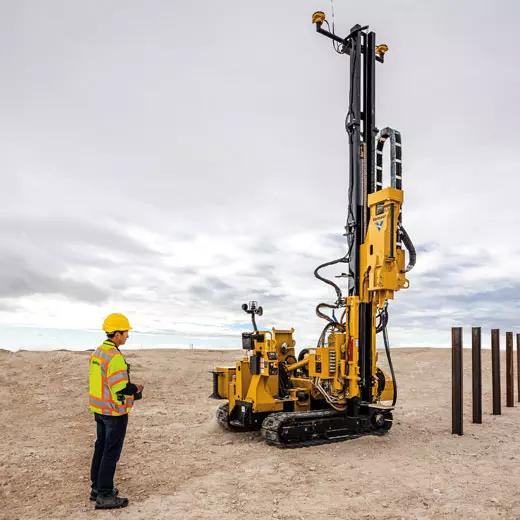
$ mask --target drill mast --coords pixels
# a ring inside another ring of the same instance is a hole
[[[360,246],[364,243],[369,220],[368,195],[375,191],[375,144],[378,131],[375,125],[375,68],[376,60],[383,63],[387,45],[376,46],[376,36],[374,32],[366,32],[368,26],[355,25],[347,37],[342,38],[323,28],[325,17],[324,13],[318,12],[312,16],[317,31],[340,44],[338,52],[350,55],[350,82],[349,107],[345,124],[349,139],[349,207],[345,229],[349,247],[349,273],[351,282],[349,286],[349,296],[360,296]],[[367,303],[359,303],[359,346],[360,382],[361,400],[371,403],[372,372],[373,342],[372,325],[373,321],[372,306]]]

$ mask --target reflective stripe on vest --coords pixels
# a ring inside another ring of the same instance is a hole
[[[127,413],[132,408],[134,400],[134,396],[123,396],[117,392],[122,390],[129,381],[128,371],[128,367],[125,360],[120,351],[116,348],[115,344],[109,341],[105,341],[91,356],[90,360],[89,383],[90,388],[89,395],[89,402],[90,408],[93,412],[105,415],[122,415]]]
[[[114,373],[109,377],[108,378],[108,384],[111,389],[116,383],[124,381],[128,382],[128,375],[127,371],[123,370]]]
[[[101,400],[89,394],[89,401],[91,406],[95,408],[100,409],[102,414],[107,415],[112,415],[111,411],[112,412],[116,412],[117,415],[122,415],[128,412],[128,406],[124,405],[125,406],[120,406],[113,402],[109,401]]]

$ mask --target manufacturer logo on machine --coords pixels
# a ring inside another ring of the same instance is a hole
[[[378,231],[381,231],[384,221],[385,220],[381,220],[377,222],[375,222],[375,225]]]

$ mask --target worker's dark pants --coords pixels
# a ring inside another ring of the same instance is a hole
[[[128,421],[128,413],[121,416],[109,416],[94,413],[97,426],[97,436],[91,468],[91,477],[92,487],[97,490],[100,495],[108,494],[114,489],[114,475],[116,470],[116,466],[121,454],[126,433]]]

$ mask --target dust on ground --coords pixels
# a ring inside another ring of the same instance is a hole
[[[464,351],[464,436],[451,435],[451,353],[449,349],[396,349],[392,355],[398,383],[398,399],[393,427],[385,437],[366,437],[323,446],[284,450],[266,445],[258,434],[225,432],[216,425],[215,410],[223,402],[211,399],[213,366],[236,362],[243,353],[236,351],[160,350],[127,351],[134,382],[145,384],[144,397],[131,412],[126,441],[116,475],[116,484],[131,503],[125,510],[96,511],[88,499],[90,462],[95,438],[95,422],[88,408],[88,352],[0,352],[0,423],[2,428],[0,458],[0,519],[91,519],[95,518],[178,519],[371,519],[520,518],[520,403],[515,392],[515,408],[505,407],[505,355],[502,359],[502,416],[492,416],[490,350],[483,350],[483,425],[471,424],[471,351]]]

